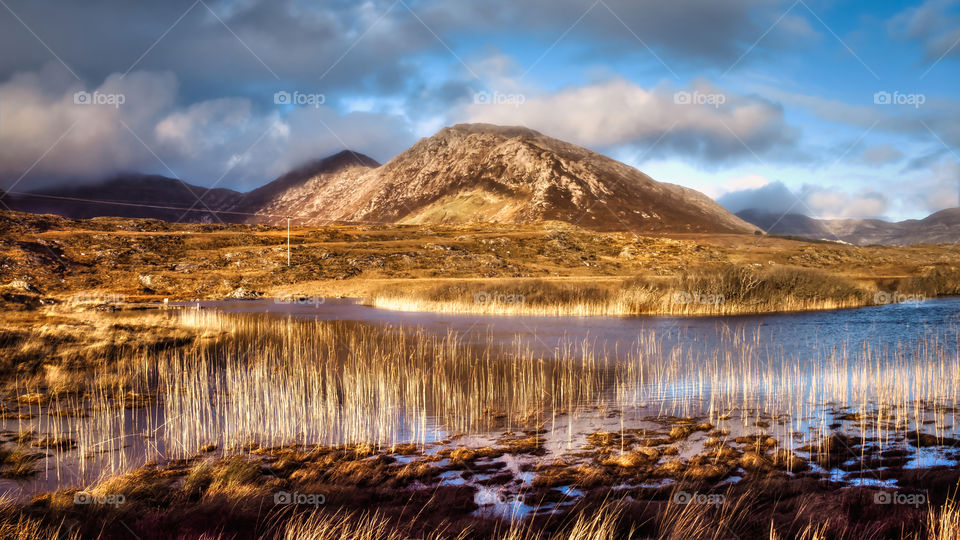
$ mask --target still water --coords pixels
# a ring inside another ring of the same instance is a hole
[[[954,437],[960,375],[960,298],[940,298],[924,302],[825,312],[727,317],[517,317],[400,312],[377,309],[346,299],[313,299],[298,303],[271,299],[206,302],[176,305],[180,313],[195,310],[239,317],[324,324],[332,321],[410,335],[415,342],[427,336],[494,351],[495,361],[519,357],[567,363],[560,377],[590,378],[590,390],[568,406],[554,395],[538,404],[536,421],[543,431],[547,460],[580,448],[591,432],[658,428],[654,418],[677,416],[702,417],[732,432],[732,436],[756,433],[758,422],[785,446],[799,447],[827,430],[852,429],[879,435],[885,425],[902,434],[929,425],[939,436]],[[166,431],[184,432],[184,424],[200,423],[204,436],[225,449],[231,442],[219,434],[233,424],[223,402],[199,404],[208,409],[203,421],[179,418],[158,392],[158,403],[138,408],[91,412],[87,417],[54,419],[39,407],[34,418],[2,421],[7,442],[23,431],[48,432],[55,423],[60,435],[84,441],[84,451],[47,452],[39,475],[23,481],[0,480],[0,492],[18,496],[68,486],[82,486],[100,477],[197,450]],[[435,443],[455,436],[455,445],[487,446],[511,424],[477,422],[475,411],[457,417],[442,400],[433,399],[411,406],[395,402],[389,426],[371,421],[370,441]],[[356,442],[366,431],[326,425],[332,416],[316,416],[308,408],[297,419],[303,428],[297,440],[306,443]],[[942,452],[917,448],[912,466],[953,465],[958,457],[952,448]],[[385,414],[379,404],[351,412],[352,426]],[[531,381],[513,381],[501,373],[502,393],[515,394]],[[681,457],[703,450],[703,437],[693,437],[681,445]],[[853,411],[880,418],[870,425],[850,420]],[[568,382],[546,381],[545,392],[565,389]],[[279,378],[268,391],[282,393],[289,382]],[[569,366],[589,357],[588,373]],[[892,436],[883,443],[905,445],[904,437]]]

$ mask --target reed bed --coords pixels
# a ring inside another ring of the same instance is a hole
[[[253,443],[266,446],[288,444],[370,444],[378,449],[412,441],[424,444],[451,433],[486,431],[505,422],[508,427],[571,403],[592,403],[613,380],[600,374],[603,367],[593,355],[574,355],[571,347],[549,360],[519,349],[503,351],[465,345],[453,333],[442,337],[338,322],[320,323],[258,317],[225,318],[216,313],[192,312],[184,315],[188,325],[228,325],[234,338],[222,347],[160,357],[155,370],[164,401],[165,433],[188,454],[209,443],[232,447]]]
[[[520,282],[488,282],[468,281],[438,286],[424,290],[394,289],[381,291],[369,300],[375,307],[403,311],[542,316],[625,316],[654,314],[683,316],[724,315],[820,310],[859,307],[876,303],[876,290],[860,286],[844,278],[810,269],[781,267],[769,268],[735,265],[683,273],[671,278],[636,277],[614,286],[603,286],[581,283],[561,283],[539,280]]]
[[[920,437],[921,431],[939,439],[953,438],[960,400],[960,360],[956,327],[920,337],[915,343],[886,346],[879,340],[825,349],[813,341],[809,351],[782,351],[766,340],[757,328],[720,328],[712,339],[669,338],[655,327],[639,333],[629,350],[610,351],[592,341],[566,342],[550,352],[533,348],[529,342],[495,345],[493,339],[470,345],[462,335],[444,335],[357,323],[314,321],[189,310],[169,313],[172,323],[209,337],[188,348],[140,351],[113,367],[99,367],[90,376],[91,390],[81,394],[56,395],[29,407],[35,417],[13,421],[18,432],[33,432],[49,441],[72,441],[45,448],[55,456],[42,474],[63,486],[80,485],[136,467],[148,461],[191,456],[210,448],[236,454],[255,446],[363,444],[378,450],[408,443],[424,445],[461,433],[490,433],[544,427],[569,448],[578,445],[573,427],[578,418],[595,418],[610,410],[620,410],[623,430],[650,417],[706,416],[710,422],[745,433],[762,432],[780,440],[788,451],[827,440],[839,415],[860,439],[876,437],[884,444]],[[16,391],[21,396],[43,395],[42,388],[26,385]]]

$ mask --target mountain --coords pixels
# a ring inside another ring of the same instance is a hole
[[[817,239],[836,240],[858,245],[880,244],[885,245],[908,245],[922,243],[955,243],[960,237],[960,207],[940,211],[920,220],[908,220],[897,222],[890,222],[877,219],[819,219],[797,214],[782,215],[754,210],[746,210],[736,213],[739,217],[773,234],[791,235]]]
[[[339,174],[349,175],[375,168],[381,166],[374,159],[359,153],[348,150],[344,150],[331,156],[311,162],[296,168],[273,181],[245,194],[237,209],[252,213],[270,214],[283,208],[289,208],[297,215],[304,215],[308,210],[306,200],[317,184]],[[303,204],[297,203],[302,200]]]
[[[286,192],[276,193],[269,213],[302,217],[304,223],[321,223],[327,220],[414,223],[463,223],[470,222],[527,223],[545,220],[562,220],[596,230],[622,230],[640,232],[703,232],[752,233],[755,228],[733,215],[702,193],[676,185],[658,182],[634,168],[581,147],[549,137],[524,127],[506,127],[483,124],[463,124],[443,129],[433,136],[421,140],[386,164],[375,168],[360,164],[317,177]]]
[[[735,213],[738,217],[772,234],[792,235],[818,239],[834,239],[830,231],[821,219],[812,218],[802,214],[785,214],[769,213],[754,209],[748,209]]]
[[[123,176],[98,185],[52,189],[31,194],[8,194],[3,201],[15,209],[59,214],[67,217],[82,218],[106,215],[188,221],[214,221],[207,208],[221,212],[221,220],[263,223],[283,223],[289,215],[297,224],[318,225],[334,221],[425,224],[482,222],[517,223],[561,220],[599,231],[753,233],[757,228],[737,217],[700,192],[674,184],[658,182],[634,168],[581,147],[546,136],[530,129],[479,124],[462,124],[444,129],[424,139],[383,165],[364,155],[346,151],[300,167],[247,194],[223,189],[210,190],[159,176]],[[120,204],[101,204],[91,200],[108,201]],[[196,203],[196,196],[203,196],[203,205]]]
[[[350,190],[349,179],[355,178],[380,166],[380,164],[366,155],[346,150],[323,159],[312,162],[291,171],[261,187],[247,193],[235,209],[248,214],[255,214],[259,216],[245,218],[250,222],[275,222],[283,216],[297,216],[298,223],[323,221],[325,218],[323,201],[318,199],[317,193],[329,193],[331,186],[339,184],[341,179],[345,179],[344,190]]]
[[[5,193],[2,200],[10,209],[36,213],[48,213],[76,219],[85,219],[102,216],[131,217],[145,217],[170,221],[215,222],[219,219],[209,211],[225,211],[235,206],[242,199],[243,194],[233,190],[221,188],[210,189],[186,183],[180,180],[155,175],[127,174],[113,177],[101,183],[89,185],[64,186],[26,193]]]
[[[349,151],[344,151],[323,159],[310,162],[288,172],[268,184],[247,193],[221,188],[210,189],[163,176],[131,174],[117,176],[100,183],[89,185],[63,186],[28,193],[0,194],[3,203],[15,210],[37,213],[47,213],[75,219],[85,219],[102,216],[159,219],[169,221],[194,222],[249,222],[247,214],[259,210],[270,209],[275,197],[291,192],[312,179],[359,164],[369,168],[380,165],[369,157]]]

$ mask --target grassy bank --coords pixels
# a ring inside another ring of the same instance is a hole
[[[384,289],[372,295],[371,304],[377,307],[396,310],[511,315],[575,316],[686,315],[722,315],[820,310],[906,302],[921,302],[927,298],[960,293],[960,270],[953,267],[934,267],[917,276],[886,281],[882,284],[864,283],[820,270],[795,267],[768,267],[749,265],[731,265],[722,267],[697,269],[662,278],[638,277],[611,283],[530,281],[464,281],[425,288],[397,287]]]
[[[292,294],[364,297],[391,308],[496,312],[531,312],[565,314],[622,314],[655,313],[692,314],[760,312],[865,305],[876,292],[921,291],[929,297],[958,290],[954,268],[960,268],[960,251],[946,245],[864,247],[772,237],[682,234],[671,237],[592,232],[559,222],[512,226],[476,224],[460,226],[362,226],[294,227],[287,256],[287,229],[262,226],[170,224],[158,221],[107,218],[83,221],[0,211],[0,302],[6,311],[38,309],[51,303],[100,303],[109,306],[125,302],[279,296]],[[473,294],[493,289],[506,295],[524,294],[525,305],[473,305]],[[483,281],[483,288],[472,289],[466,284]],[[929,277],[941,270],[941,283]],[[846,290],[852,285],[866,293]],[[722,293],[724,303],[712,302]]]

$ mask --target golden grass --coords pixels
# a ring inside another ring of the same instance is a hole
[[[748,494],[715,506],[695,505],[669,505],[658,519],[655,537],[664,540],[713,539],[741,538],[735,531],[742,530],[742,524],[750,520],[751,505],[756,503],[756,495]],[[376,512],[359,514],[340,512],[321,511],[298,515],[285,523],[280,537],[286,539],[331,540],[336,539],[359,540],[405,540],[410,537],[411,524],[399,525]],[[492,537],[501,540],[612,540],[616,538],[635,538],[635,529],[631,527],[624,529],[622,507],[615,503],[606,503],[598,509],[576,512],[563,523],[558,523],[553,531],[536,528],[531,521],[514,522],[494,532]],[[955,503],[949,500],[942,508],[931,511],[926,531],[901,531],[900,538],[904,540],[955,540],[960,537],[960,521]],[[766,537],[770,540],[817,540],[854,538],[843,530],[831,530],[829,523],[809,523],[790,535],[779,532],[771,521]],[[415,536],[426,539],[458,539],[472,537],[470,529],[458,531],[446,529]]]
[[[283,533],[277,537],[286,540],[406,540],[412,537],[402,529],[398,528],[388,519],[375,512],[358,515],[344,512],[315,512],[298,515],[284,525]],[[421,536],[425,540],[456,539],[468,538],[467,531],[462,531],[458,534],[449,534],[444,531],[437,531]]]
[[[400,526],[376,512],[361,514],[324,511],[298,515],[286,523],[281,538],[288,540],[298,539],[319,540],[406,540],[412,537],[409,533],[414,524],[408,523]],[[624,531],[628,535],[623,537],[619,530],[620,513],[616,505],[608,504],[595,511],[577,513],[569,523],[560,525],[559,530],[554,532],[540,530],[527,521],[518,521],[496,531],[492,536],[500,540],[611,540],[622,537],[632,538],[632,531]],[[474,537],[470,529],[456,530],[446,527],[440,530],[415,536],[427,540],[447,539],[452,540]]]
[[[675,234],[670,237],[591,232],[562,222],[508,226],[476,223],[465,226],[336,226],[293,229],[292,265],[287,266],[285,227],[171,224],[150,220],[110,219],[78,221],[0,211],[0,221],[11,226],[0,229],[4,257],[10,264],[0,268],[0,290],[17,281],[25,281],[40,293],[16,293],[29,301],[7,304],[12,309],[28,309],[51,296],[65,301],[64,308],[112,308],[114,298],[136,301],[169,299],[224,298],[241,287],[247,291],[362,296],[381,280],[404,281],[404,287],[417,287],[428,281],[453,278],[573,278],[586,280],[639,275],[678,276],[685,271],[705,271],[734,264],[809,268],[866,282],[890,292],[887,281],[929,273],[931,268],[960,266],[960,253],[947,246],[878,246],[862,247],[744,235]],[[57,258],[33,250],[26,236],[63,247]],[[65,260],[70,272],[56,271]]]
[[[625,280],[618,286],[593,285],[588,282],[561,283],[539,280],[520,282],[487,282],[467,281],[442,285],[424,290],[398,287],[382,291],[372,297],[371,304],[377,307],[396,310],[509,315],[557,316],[702,315],[721,315],[818,310],[856,307],[874,304],[876,290],[862,287],[847,279],[812,269],[778,267],[770,268],[735,265],[684,272],[670,279],[641,277]]]
[[[960,506],[955,499],[949,499],[940,509],[931,508],[928,517],[928,536],[929,540],[956,540],[960,539]]]

